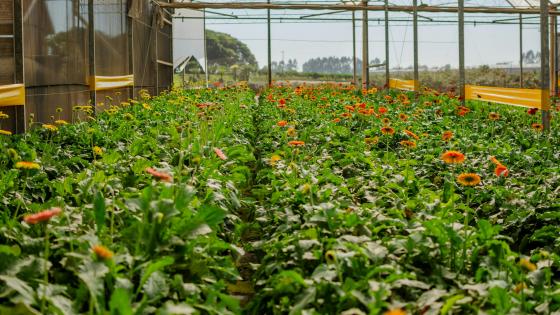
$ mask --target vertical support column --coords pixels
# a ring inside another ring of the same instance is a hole
[[[462,104],[466,103],[465,102],[465,45],[464,22],[464,0],[458,0],[458,15],[459,41],[458,46],[459,44],[459,94]]]
[[[549,110],[550,94],[550,77],[547,69],[549,62],[549,13],[548,0],[540,0],[540,22],[541,44],[541,86],[542,122],[544,129],[548,131],[550,128],[550,114]]]
[[[356,88],[358,84],[357,80],[357,67],[356,48],[356,33],[355,16],[355,12],[353,9],[352,14],[352,26],[353,52],[353,83]]]
[[[14,24],[13,22],[14,29],[13,33],[14,49],[15,72],[14,83],[21,84],[25,84],[24,59],[24,49],[23,42],[24,44],[23,21],[23,6],[22,4],[23,0],[14,0],[13,12],[14,18]],[[14,112],[14,131],[17,133],[23,133],[27,128],[26,109],[26,105],[22,106],[16,106]]]
[[[90,99],[92,107],[95,114],[97,111],[96,107],[97,105],[96,97],[95,80],[96,73],[95,60],[95,32],[94,9],[94,0],[88,0],[88,57],[89,63],[90,95]]]
[[[159,95],[159,62],[158,64],[159,56],[159,48],[158,44],[159,32],[159,28],[156,15],[157,14],[159,14],[155,11],[160,9],[160,7],[158,6],[154,6],[154,8],[153,15],[154,13],[153,21],[152,26],[153,24],[153,30],[155,34],[154,43],[154,62],[156,78],[155,87],[156,95]]]
[[[551,97],[557,95],[558,85],[556,67],[557,45],[557,17],[554,15],[550,15],[550,52],[549,56],[550,86]]]
[[[523,88],[524,86],[524,81],[523,56],[523,18],[522,14],[519,14],[519,50],[520,56],[519,54],[520,60],[519,64],[520,68],[520,87]]]
[[[205,74],[206,86],[208,89],[209,85],[209,76],[208,61],[206,32],[206,11],[204,8],[203,13],[203,30],[204,44],[204,48],[205,68]]]
[[[271,18],[270,9],[267,9],[267,40],[268,48],[267,46],[268,52],[268,57],[267,61],[268,65],[268,71],[267,75],[268,77],[267,82],[268,80],[268,85],[271,86],[272,82],[272,67],[271,46]],[[270,4],[270,0],[266,0],[268,1],[266,2]]]
[[[369,45],[368,14],[368,10],[366,9],[362,11],[362,89],[367,89],[369,86]],[[362,0],[362,5],[367,6],[369,2],[366,0]]]
[[[419,55],[418,40],[418,21],[417,0],[413,0],[413,39],[414,45],[413,49],[414,53],[414,83],[415,81],[414,89],[415,91],[419,91],[419,63],[418,59],[419,59],[418,53]]]
[[[385,0],[385,72],[386,80],[385,84],[387,88],[389,88],[390,74],[390,49],[389,42],[390,44],[389,33],[389,13],[388,8],[389,4],[388,0]]]
[[[135,98],[135,87],[136,75],[134,67],[134,45],[133,22],[133,18],[127,15],[127,8],[126,3],[123,7],[125,11],[124,13],[126,18],[127,34],[128,57],[129,57],[128,64],[129,62],[129,74],[132,74],[134,76],[133,85],[130,89],[130,98]]]

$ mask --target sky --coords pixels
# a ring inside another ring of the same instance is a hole
[[[300,67],[307,60],[315,57],[342,56],[352,56],[352,21],[313,21],[305,22],[289,20],[291,21],[273,21],[272,26],[272,57],[274,61],[297,59]],[[484,20],[511,19],[517,15],[492,15],[466,15],[465,19],[470,22],[465,29],[465,46],[466,66],[491,65],[503,62],[510,62],[515,66],[519,64],[519,24],[472,24],[474,20]],[[427,23],[425,18],[451,21],[457,17],[451,14],[422,13],[419,29],[419,64],[431,66],[442,66],[449,64],[453,67],[458,67],[458,32],[456,23]],[[217,19],[220,15],[207,13],[206,28],[213,30],[228,33],[245,43],[255,55],[260,67],[266,65],[267,55],[267,29],[266,20],[255,20]],[[413,37],[411,16],[405,13],[391,13],[391,19],[401,20],[390,23],[390,67],[407,67],[413,65]],[[370,60],[374,58],[385,59],[384,34],[384,12],[369,12],[369,38]],[[524,51],[532,50],[540,51],[540,38],[538,25],[529,23],[537,23],[538,19],[533,17],[525,20],[523,32]],[[220,10],[215,12],[241,16],[264,17],[266,12],[255,10]],[[290,11],[274,11],[273,16],[292,16],[299,17],[306,14],[315,14],[319,11],[300,12]],[[361,38],[362,34],[361,21],[356,22],[357,56],[361,58]],[[327,14],[322,18],[351,18],[350,13]]]

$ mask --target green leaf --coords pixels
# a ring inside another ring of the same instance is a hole
[[[167,266],[171,265],[174,263],[174,259],[171,257],[167,256],[149,264],[144,271],[143,275],[142,275],[140,283],[138,287],[137,292],[139,292],[140,288],[142,288],[146,282],[150,277],[153,273],[166,267]]]
[[[111,315],[132,315],[133,313],[131,304],[131,300],[127,291],[123,288],[117,288],[111,296],[109,306]]]
[[[95,195],[93,205],[94,203],[94,213],[98,237],[101,234],[105,226],[106,206],[105,199],[103,195],[99,190]]]
[[[441,309],[440,315],[446,315],[451,309],[455,303],[465,297],[464,296],[463,294],[459,294],[448,298],[445,302],[445,303]]]

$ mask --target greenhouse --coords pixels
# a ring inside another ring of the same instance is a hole
[[[560,314],[560,111],[558,21],[560,0],[237,0],[233,1],[93,0],[0,0],[0,314],[383,314]]]

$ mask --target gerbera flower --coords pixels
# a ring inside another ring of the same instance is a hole
[[[402,146],[410,148],[415,148],[416,146],[416,142],[409,140],[404,140],[399,142]]]
[[[327,263],[328,264],[332,264],[336,262],[336,257],[337,259],[336,252],[333,250],[328,250],[325,254],[325,259]]]
[[[404,132],[407,135],[417,140],[419,139],[419,136],[414,133],[411,131],[405,129]]]
[[[332,120],[332,121],[336,123],[340,122],[340,118],[336,118]]]
[[[457,176],[457,180],[461,185],[466,186],[474,186],[478,185],[481,181],[481,180],[480,176],[474,173],[464,173]]]
[[[352,106],[348,105],[344,107],[346,108],[345,109],[350,112],[352,112],[356,109]]]
[[[6,136],[12,135],[12,132],[5,130],[0,129],[0,135],[8,135]]]
[[[537,268],[537,266],[531,262],[526,258],[521,258],[518,264],[524,269],[528,271],[535,271]]]
[[[288,136],[293,137],[296,135],[296,129],[291,127],[289,129],[288,127],[287,134]]]
[[[39,169],[40,167],[40,165],[38,163],[25,161],[20,161],[15,164],[15,168],[20,169],[30,170]]]
[[[382,134],[387,135],[392,135],[396,132],[395,131],[393,128],[386,126],[384,127],[382,127],[381,130]]]
[[[441,158],[445,163],[450,164],[459,164],[465,161],[465,155],[460,152],[456,151],[446,151],[441,157]]]
[[[47,124],[43,124],[42,126],[43,128],[53,132],[58,130],[58,127],[54,126],[56,125]]]
[[[379,137],[366,137],[364,140],[366,144],[377,144],[379,140]]]
[[[490,114],[489,112],[488,118],[493,121],[499,120],[500,119],[500,115],[498,113],[492,112]]]
[[[539,108],[531,108],[527,110],[527,112],[529,115],[533,115],[537,113],[538,109]]]
[[[405,315],[407,314],[406,311],[403,310],[399,308],[395,308],[397,309],[391,309],[383,313],[383,315]]]
[[[55,123],[57,125],[66,125],[69,123],[64,120],[60,119],[58,120],[56,120]]]
[[[509,171],[506,166],[502,165],[503,164],[498,164],[495,169],[494,171],[495,175],[499,177],[501,176],[506,177],[509,175]]]
[[[94,146],[93,149],[93,154],[96,156],[102,156],[103,154],[103,149],[98,146]]]
[[[173,179],[172,176],[164,172],[160,172],[150,167],[149,167],[144,170],[155,178],[155,179],[160,180],[166,182],[172,182]]]
[[[388,112],[388,109],[384,107],[379,107],[378,111],[380,114],[384,114]]]
[[[284,120],[280,120],[282,121],[277,122],[277,126],[281,127],[285,127],[288,123],[288,122]]]
[[[501,165],[502,163],[498,160],[494,157],[496,156],[490,156],[490,158],[489,158],[492,163],[496,165]]]
[[[269,162],[271,166],[275,166],[277,163],[277,162],[281,160],[281,157],[278,155],[275,155],[271,156],[271,157]]]
[[[222,160],[227,160],[227,156],[225,155],[221,149],[217,148],[213,148],[214,151],[217,156]]]
[[[293,141],[289,141],[288,144],[290,146],[301,146],[305,145],[305,142],[304,141],[294,140]]]
[[[102,245],[96,245],[92,247],[92,250],[99,259],[106,260],[111,259],[113,256],[114,255],[112,251],[111,251],[106,247]]]
[[[443,132],[442,136],[442,140],[445,141],[449,141],[453,136],[453,132],[451,131],[446,131],[444,132]]]
[[[63,211],[59,208],[57,207],[46,210],[37,213],[24,216],[23,220],[27,223],[30,224],[36,224],[42,222],[48,221],[49,220],[53,217],[61,213]]]
[[[386,126],[390,125],[391,122],[389,118],[383,118],[382,121],[383,125]]]
[[[345,112],[346,113],[342,113],[340,116],[344,118],[348,118],[352,117],[352,114],[351,113]]]
[[[399,114],[399,119],[402,121],[407,121],[408,117],[406,114],[402,113]]]
[[[542,124],[538,123],[534,123],[530,126],[534,129],[532,130],[539,131],[543,131],[544,128]]]

